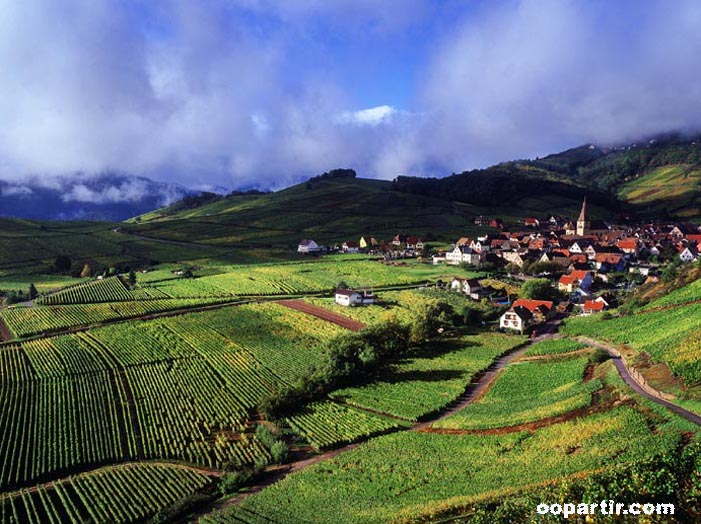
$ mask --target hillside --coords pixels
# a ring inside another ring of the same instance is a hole
[[[701,141],[698,136],[665,135],[635,143],[613,146],[586,145],[531,161],[519,162],[527,166],[554,172],[575,182],[616,196],[626,203],[630,204],[637,213],[646,216],[665,214],[687,218],[699,217],[700,211],[701,190],[698,170],[701,166]]]
[[[380,239],[390,240],[396,233],[413,233],[430,240],[446,240],[476,232],[473,219],[479,215],[499,217],[513,224],[527,216],[543,216],[545,211],[575,218],[585,189],[568,185],[568,193],[557,192],[554,188],[564,184],[544,181],[539,190],[512,194],[501,202],[492,202],[485,196],[480,205],[478,197],[460,200],[458,194],[442,193],[434,195],[427,191],[412,190],[392,182],[348,177],[326,179],[316,179],[271,194],[232,196],[197,208],[170,212],[166,209],[138,217],[123,227],[125,231],[145,236],[184,240],[196,239],[201,243],[226,246],[291,246],[301,238],[310,237],[323,242],[335,242],[358,238],[363,234],[371,234]],[[603,217],[612,215],[604,206],[597,206],[595,197],[591,215]]]

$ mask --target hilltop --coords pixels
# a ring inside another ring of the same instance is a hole
[[[584,193],[589,193],[592,203],[592,215],[600,218],[612,216],[610,201],[606,195],[573,184],[522,177],[519,173],[508,179],[513,185],[508,187],[504,175],[485,176],[483,187],[475,197],[455,191],[440,192],[410,185],[407,178],[393,182],[352,177],[318,177],[275,193],[230,196],[195,208],[185,209],[166,208],[132,219],[123,230],[145,236],[181,240],[194,239],[210,245],[242,245],[251,247],[293,245],[301,238],[310,237],[325,242],[338,242],[368,234],[388,240],[398,233],[420,234],[425,240],[447,240],[476,231],[475,217],[482,215],[501,218],[508,223],[518,223],[528,216],[542,216],[544,212],[575,218]],[[412,179],[435,188],[449,179]],[[488,198],[491,190],[502,196],[498,199]]]

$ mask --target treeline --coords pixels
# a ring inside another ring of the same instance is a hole
[[[701,137],[685,137],[678,134],[655,138],[650,144],[647,140],[641,144],[620,149],[605,150],[583,146],[531,161],[523,161],[524,165],[548,170],[571,177],[587,185],[606,192],[614,193],[628,177],[647,172],[666,165],[683,164],[701,166]]]
[[[553,195],[574,200],[581,200],[584,189],[579,186],[534,175],[518,164],[507,163],[485,169],[468,171],[441,179],[400,176],[393,181],[392,188],[398,191],[485,206],[504,206],[514,204],[525,198],[532,197],[540,198],[544,195]],[[610,209],[618,209],[619,203],[616,198],[603,192],[586,190],[589,202]]]

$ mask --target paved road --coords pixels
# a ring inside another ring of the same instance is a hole
[[[635,378],[631,373],[625,362],[617,351],[609,345],[603,342],[589,339],[582,339],[591,345],[604,350],[610,355],[619,374],[626,384],[639,394],[660,405],[668,409],[678,415],[692,422],[697,425],[701,426],[701,416],[694,413],[661,397],[648,389],[644,388]]]

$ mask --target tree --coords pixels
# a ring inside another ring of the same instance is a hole
[[[135,286],[137,282],[137,278],[135,273],[134,270],[130,270],[128,274],[128,284],[131,286]]]
[[[29,295],[30,300],[34,300],[38,295],[38,292],[34,284],[32,282],[29,287],[28,295]]]
[[[66,273],[70,270],[72,266],[72,262],[70,257],[66,255],[60,255],[55,258],[53,265],[54,272],[61,273]]]
[[[557,291],[552,286],[549,280],[545,278],[536,278],[526,281],[521,287],[520,296],[527,299],[546,300],[552,300],[557,298]]]
[[[80,274],[80,277],[85,278],[91,277],[92,275],[92,270],[91,266],[87,263],[86,263],[83,268]]]

